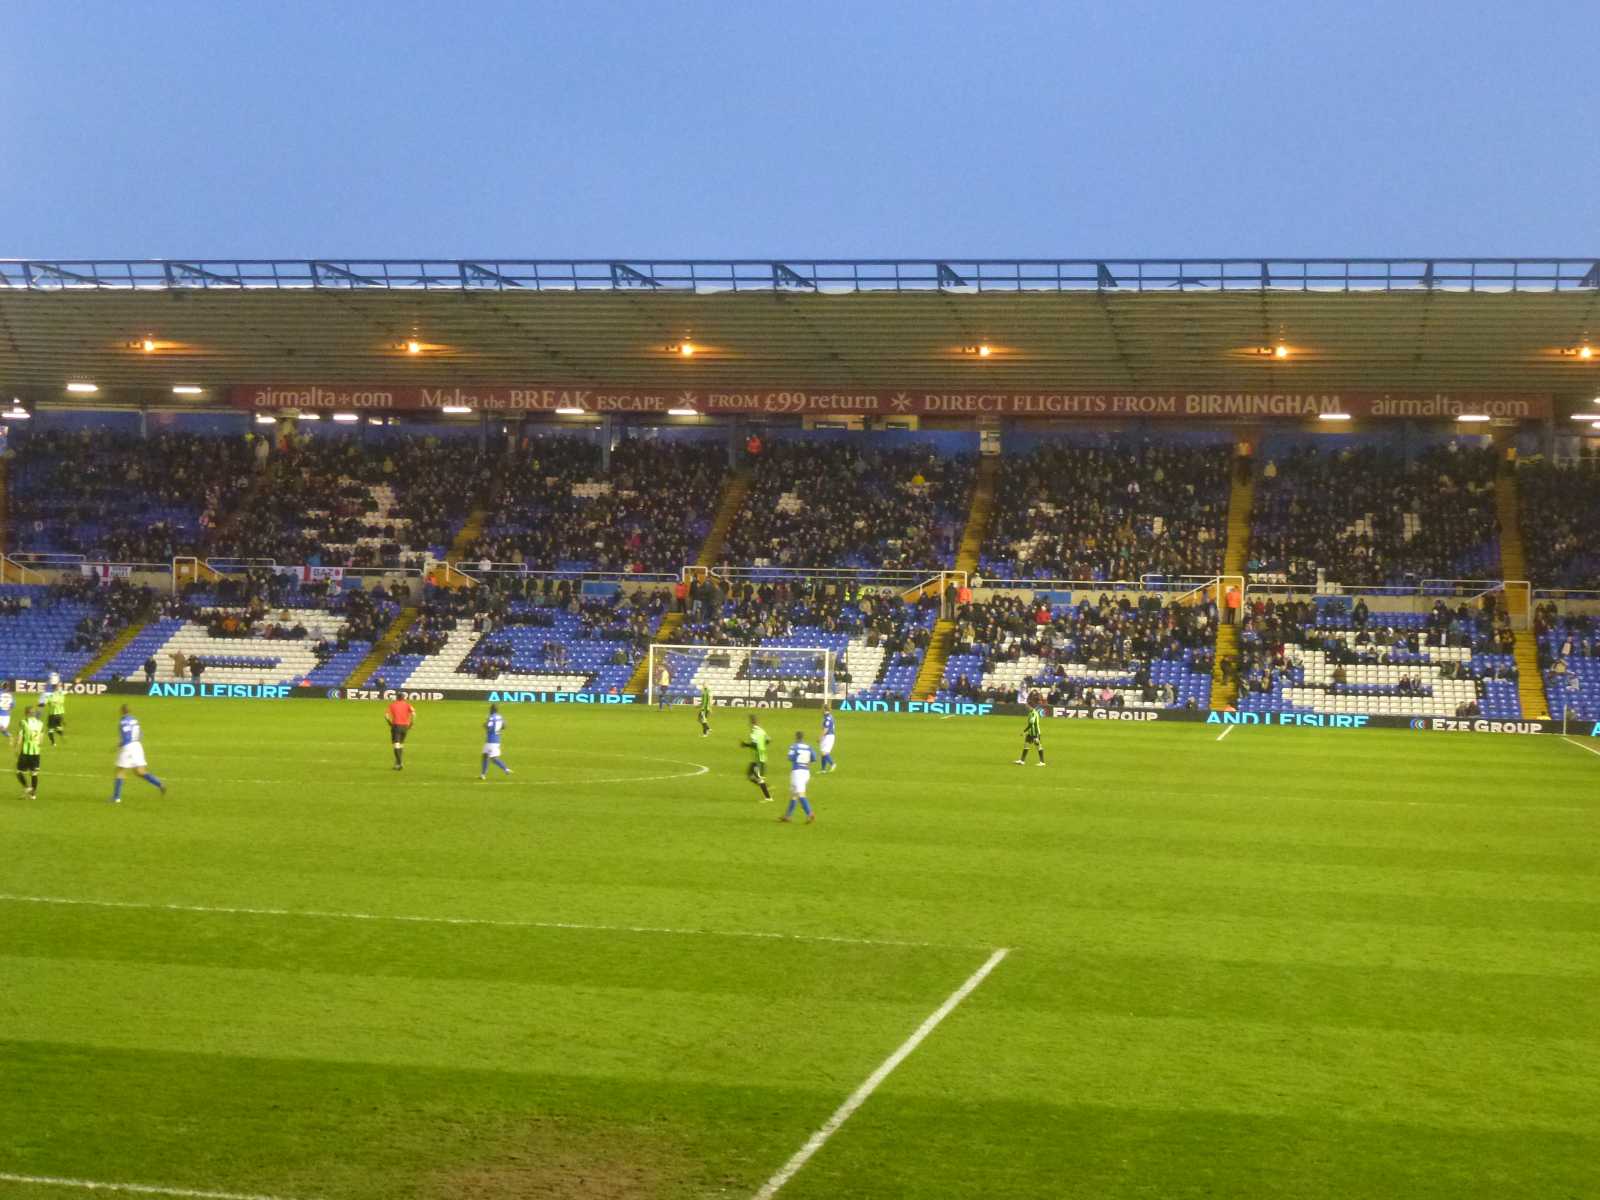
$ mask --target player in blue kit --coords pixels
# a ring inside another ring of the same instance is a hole
[[[832,754],[836,734],[834,717],[829,704],[825,703],[823,709],[820,744],[821,773],[828,773],[836,769]]]
[[[507,776],[513,773],[501,756],[501,740],[505,721],[498,711],[497,705],[491,704],[487,718],[484,724],[485,738],[482,753],[479,781],[486,780],[488,767],[491,761]]]
[[[804,740],[803,732],[796,731],[795,741],[788,750],[788,758],[791,766],[790,781],[790,800],[785,814],[778,819],[782,822],[789,822],[797,804],[804,812],[808,823],[814,823],[815,816],[808,802],[807,795],[811,764],[815,761],[815,752]]]
[[[139,722],[131,713],[127,705],[122,705],[119,723],[119,747],[116,762],[116,774],[110,803],[121,803],[124,776],[130,769],[139,777],[156,788],[165,796],[167,789],[160,778],[148,772],[145,755],[142,745],[142,733]]]

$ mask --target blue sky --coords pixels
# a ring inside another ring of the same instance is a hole
[[[1597,253],[1600,171],[1592,113],[1594,6],[1575,4],[912,3],[503,3],[499,0],[120,4],[10,0],[0,8],[0,171],[0,257],[329,256],[669,257],[822,256],[1584,255]]]

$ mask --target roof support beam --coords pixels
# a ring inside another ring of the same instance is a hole
[[[342,280],[353,286],[362,287],[387,287],[386,282],[372,277],[360,275],[349,270],[331,263],[313,260],[309,264],[313,285],[317,287],[323,286],[323,274],[338,280]]]
[[[463,289],[469,287],[476,283],[492,283],[500,287],[522,288],[522,283],[488,267],[472,262],[461,262],[460,272]]]
[[[1600,289],[1600,261],[1596,261],[1581,279],[1578,286],[1586,288]]]
[[[617,289],[642,286],[657,288],[663,286],[659,280],[624,263],[612,262],[610,268],[613,287]]]
[[[790,267],[782,263],[774,262],[772,266],[773,285],[775,289],[781,289],[785,287],[794,287],[816,291],[816,285],[815,281],[798,273]]]
[[[1120,287],[1118,281],[1104,261],[1096,264],[1097,287],[1103,289]]]
[[[939,288],[950,287],[964,287],[969,286],[967,280],[946,263],[940,262],[935,264]]]
[[[245,287],[244,281],[236,275],[226,275],[194,264],[172,261],[163,264],[164,273],[170,287],[186,286],[190,281],[197,281],[202,284],[214,282],[239,287]]]
[[[99,285],[101,281],[96,277],[75,272],[51,264],[39,262],[24,262],[23,267],[25,276],[32,282],[32,278],[35,273],[64,282],[72,282]]]

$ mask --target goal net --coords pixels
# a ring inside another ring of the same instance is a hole
[[[819,647],[771,646],[726,646],[651,644],[648,653],[647,696],[649,703],[697,701],[702,685],[710,690],[714,700],[750,702],[835,699],[835,650]]]

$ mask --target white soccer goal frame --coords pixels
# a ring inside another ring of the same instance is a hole
[[[835,701],[843,698],[843,693],[836,692],[836,651],[825,647],[795,646],[678,644],[670,643],[651,643],[648,648],[646,667],[646,700],[652,706],[657,703],[657,680],[660,667],[671,653],[687,653],[702,657],[720,653],[745,657],[759,654],[796,655],[808,654],[819,656],[822,664],[821,691],[813,692],[808,686],[806,699]],[[741,697],[713,690],[713,702],[722,699],[742,699],[757,703],[765,699],[764,688],[760,696],[753,692]],[[669,687],[683,686],[672,676],[669,663]],[[685,697],[683,702],[694,702],[697,697]]]

